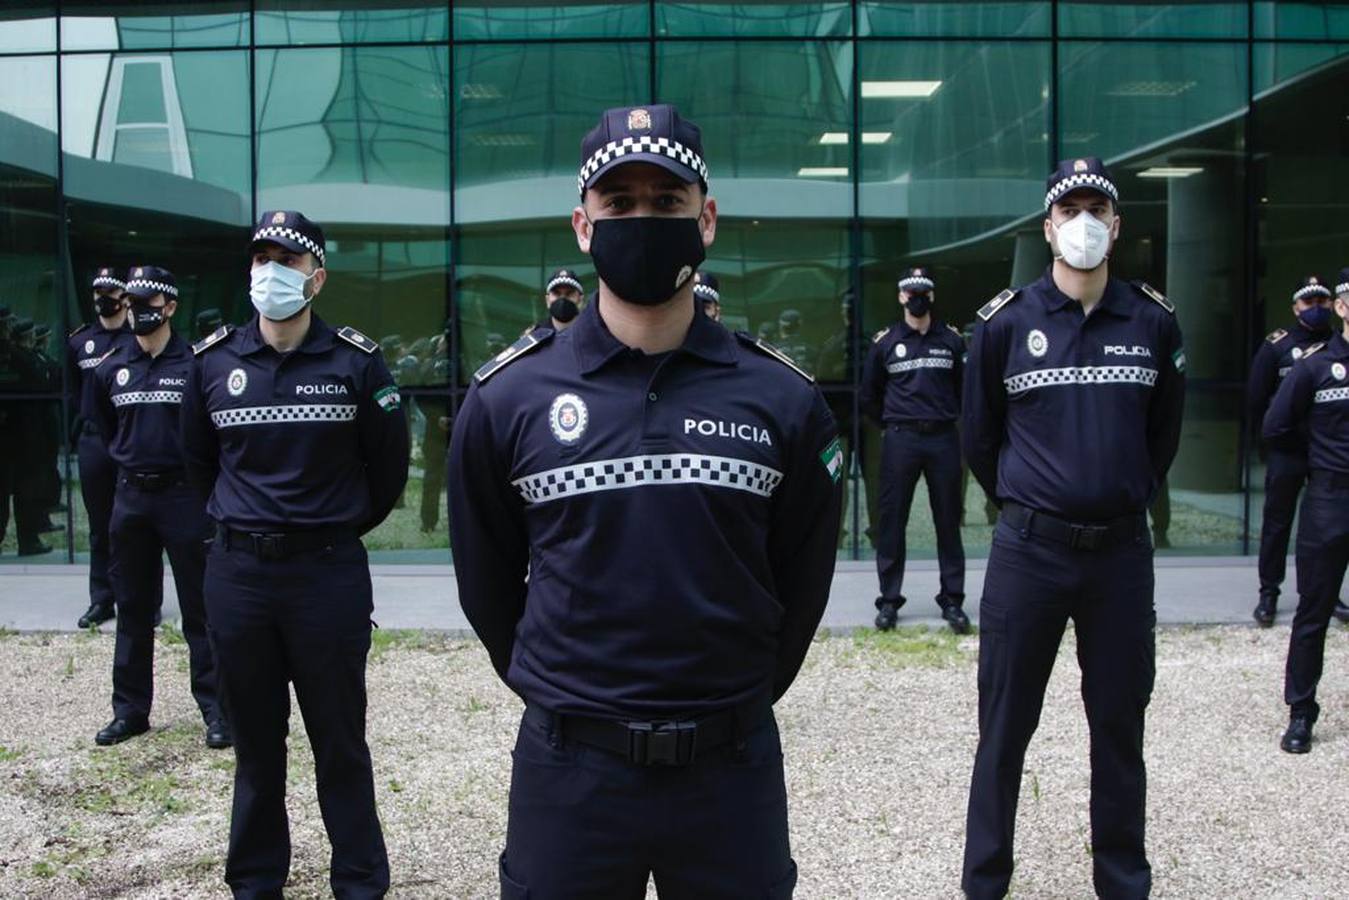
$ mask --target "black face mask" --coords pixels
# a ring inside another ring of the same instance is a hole
[[[602,218],[594,222],[590,252],[598,275],[620,299],[644,305],[656,305],[667,301],[688,281],[705,258],[698,218],[643,217]]]
[[[906,308],[909,313],[914,316],[920,318],[927,314],[930,310],[932,305],[932,298],[930,293],[911,294],[907,299]]]
[[[551,318],[562,323],[571,322],[579,313],[579,305],[569,297],[557,297],[550,302],[548,309]]]
[[[94,301],[94,305],[96,313],[99,317],[106,318],[110,318],[116,315],[122,307],[123,302],[121,298],[117,298],[107,295],[95,295]]]
[[[131,327],[133,334],[140,336],[146,336],[154,332],[166,322],[165,307],[156,307],[133,301],[130,307]]]

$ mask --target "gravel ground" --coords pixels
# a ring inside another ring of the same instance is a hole
[[[94,748],[91,735],[106,721],[111,634],[0,636],[0,897],[220,897],[233,757],[201,746],[201,725],[187,691],[186,652],[176,631],[161,632],[157,661],[160,689],[151,734],[115,748]],[[1349,630],[1335,626],[1330,637],[1322,700],[1326,713],[1311,755],[1291,758],[1276,748],[1285,717],[1280,688],[1288,630],[1238,627],[1166,630],[1159,636],[1157,685],[1149,719],[1149,840],[1158,898],[1344,897],[1349,873],[1343,838],[1349,818]],[[801,870],[799,898],[957,897],[964,808],[975,739],[975,639],[918,630],[886,635],[837,636],[817,641],[797,684],[778,709],[786,748],[794,852]],[[496,680],[478,645],[417,633],[380,634],[369,670],[372,748],[397,897],[495,897],[495,862],[504,834],[509,752],[521,706]],[[1087,736],[1078,698],[1071,631],[1057,667],[1041,726],[1028,756],[1022,796],[1015,897],[1089,897]],[[313,791],[312,764],[298,714],[293,721],[290,798],[294,853],[289,897],[326,896],[326,845]]]

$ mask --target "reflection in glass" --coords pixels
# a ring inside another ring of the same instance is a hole
[[[250,39],[248,5],[244,0],[231,0],[193,7],[174,0],[142,0],[134,4],[113,4],[97,2],[62,3],[61,27],[61,50],[119,50],[247,47]]]
[[[0,9],[0,53],[33,53],[50,52],[56,50],[56,31],[55,4],[50,2],[34,2],[30,0],[9,0]]]
[[[1349,39],[1349,3],[1342,0],[1254,0],[1254,35],[1259,38],[1298,39]]]
[[[531,2],[473,2],[453,3],[453,24],[455,39],[460,41],[568,38],[605,38],[646,37],[650,30],[650,15],[648,3],[635,0],[618,0],[608,3],[543,4]]]
[[[845,2],[747,3],[708,2],[678,3],[674,2],[655,2],[655,27],[657,36],[810,37],[845,37],[851,33],[852,23],[851,3]]]
[[[258,45],[291,45],[388,42],[431,42],[448,40],[449,13],[444,2],[417,2],[410,0],[395,4],[370,3],[368,9],[350,8],[345,2],[337,9],[313,9],[314,4],[289,2],[285,0],[259,0],[256,5],[255,22]]]
[[[1247,30],[1248,2],[1192,2],[1164,3],[1152,2],[1120,3],[1113,0],[1062,0],[1058,6],[1060,36],[1121,38],[1196,37],[1245,37]]]
[[[858,4],[859,35],[893,37],[926,36],[974,37],[1048,37],[1051,32],[1050,3],[1046,0],[1009,0],[989,2],[957,0],[920,0],[916,2],[875,2],[864,0]]]

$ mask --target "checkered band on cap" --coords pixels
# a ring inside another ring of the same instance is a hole
[[[1078,173],[1063,179],[1053,185],[1046,195],[1044,208],[1048,210],[1058,199],[1074,190],[1081,188],[1091,188],[1108,194],[1114,202],[1118,203],[1118,190],[1112,181],[1100,175],[1092,173]]]
[[[1087,366],[1034,370],[1005,378],[1004,385],[1009,394],[1047,387],[1066,385],[1137,384],[1147,386],[1155,385],[1158,375],[1157,369],[1134,366]]]
[[[930,291],[935,288],[935,284],[931,279],[924,276],[912,276],[901,279],[898,283],[898,289],[903,290],[912,291],[916,289],[919,291]]]
[[[268,407],[251,407],[222,410],[211,413],[211,418],[217,429],[230,427],[285,422],[347,422],[356,420],[357,404],[301,404]]]
[[[559,286],[569,286],[574,288],[579,292],[584,292],[584,288],[577,279],[569,275],[561,275],[550,280],[546,286],[545,293],[549,293]]]
[[[180,391],[135,391],[112,395],[111,401],[115,407],[139,404],[156,404],[161,403],[180,404],[184,393]]]
[[[708,300],[719,303],[720,296],[718,291],[709,285],[701,283],[696,283],[693,288],[694,295],[704,300]]]
[[[99,275],[92,280],[91,284],[94,289],[103,288],[110,288],[123,289],[127,286],[122,280],[108,275]]]
[[[266,240],[279,237],[286,238],[299,244],[315,255],[319,262],[320,266],[326,265],[324,249],[310,237],[292,228],[284,226],[267,226],[257,230],[253,236],[252,241]]]
[[[1337,296],[1349,293],[1349,282],[1345,282],[1335,286],[1335,293]]]
[[[1323,285],[1319,284],[1301,286],[1293,295],[1293,301],[1300,300],[1310,296],[1320,296],[1330,298],[1332,295],[1330,289]],[[1345,290],[1349,290],[1349,285],[1340,286]],[[1337,293],[1341,290],[1337,287]]]
[[[694,171],[705,185],[708,181],[708,169],[702,158],[694,151],[678,141],[665,137],[640,136],[636,137],[625,137],[617,141],[610,141],[594,153],[581,167],[578,179],[578,191],[584,195],[586,183],[600,168],[617,158],[629,155],[653,155],[664,156],[674,160]]]
[[[178,290],[175,286],[160,282],[148,279],[140,278],[127,281],[125,286],[126,290],[134,292],[138,289],[144,288],[148,288],[152,290],[156,293],[162,293],[176,298],[178,295]]]
[[[678,453],[599,460],[552,469],[512,481],[526,503],[537,504],[575,495],[606,491],[676,484],[699,485],[743,491],[766,498],[770,497],[784,477],[782,472],[760,464],[735,458],[689,453]]]

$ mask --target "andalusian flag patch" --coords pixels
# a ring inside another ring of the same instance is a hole
[[[374,398],[376,402],[385,413],[396,411],[401,407],[401,398],[397,386],[393,385],[389,385],[381,389],[375,393]]]
[[[1173,362],[1177,372],[1184,373],[1186,364],[1186,356],[1183,348],[1176,351],[1173,355]]]
[[[820,454],[820,459],[833,482],[837,482],[842,478],[844,458],[839,439],[835,437]]]

